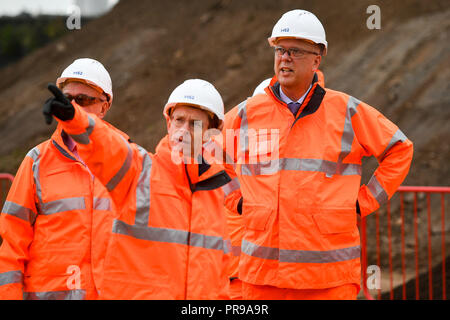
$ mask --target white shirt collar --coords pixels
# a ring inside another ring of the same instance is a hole
[[[294,102],[287,96],[285,94],[282,90],[280,85],[280,94],[281,100],[287,104]],[[311,84],[308,89],[302,97],[295,102],[302,104],[305,98],[309,92],[312,86]]]

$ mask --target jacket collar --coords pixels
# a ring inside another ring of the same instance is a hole
[[[325,89],[320,86],[318,82],[318,77],[315,72],[312,82],[312,87],[308,94],[305,98],[300,108],[301,112],[298,113],[296,118],[292,126],[301,118],[308,115],[312,114],[317,111],[320,106],[323,99],[326,93]],[[275,75],[271,81],[269,87],[265,90],[269,95],[279,103],[285,105],[280,96],[280,84]]]
[[[61,154],[67,158],[74,161],[78,161],[72,151],[68,149],[64,142],[63,136],[68,134],[63,131],[62,127],[59,123],[56,129],[53,133],[51,137],[51,139],[52,143]]]

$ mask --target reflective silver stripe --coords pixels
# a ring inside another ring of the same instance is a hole
[[[226,184],[227,185],[222,186],[222,188],[224,192],[225,197],[227,196],[234,191],[240,188],[240,184],[238,178],[235,178]]]
[[[280,262],[301,263],[330,263],[350,260],[360,258],[360,253],[361,251],[360,246],[355,246],[353,247],[343,248],[339,249],[324,251],[315,251],[293,250],[280,250]]]
[[[152,161],[146,150],[142,147],[138,146],[139,151],[143,157],[142,168],[137,185],[136,190],[136,206],[135,223],[136,225],[147,226],[149,221],[150,202],[151,200],[150,191],[151,169],[152,165]]]
[[[100,198],[94,197],[93,209],[95,210],[99,210],[110,211],[111,209],[111,203],[109,198]]]
[[[81,289],[76,290],[55,291],[41,292],[24,292],[23,295],[24,300],[84,300],[86,296],[86,291]]]
[[[225,251],[225,243],[222,237],[216,236],[205,235],[196,233],[190,233],[189,245],[191,246],[204,248],[218,250]]]
[[[86,145],[90,143],[90,141],[89,137],[91,134],[95,126],[95,120],[89,116],[88,117],[88,126],[83,134],[70,134],[71,137],[78,143]]]
[[[319,159],[306,159],[288,158],[280,159],[280,164],[281,170],[304,171],[322,172],[326,173],[333,172],[337,172],[341,175],[361,175],[362,169],[360,164],[345,163],[341,163],[341,164],[331,161]]]
[[[185,246],[188,242],[189,233],[186,231],[172,229],[158,228],[149,227],[136,225],[129,225],[122,221],[118,220],[114,220],[113,227],[113,233],[123,234],[135,238],[145,240],[163,242],[185,244]]]
[[[245,164],[242,164],[241,169],[241,174],[244,175],[269,175],[274,174],[281,170],[281,164],[285,160],[281,159],[273,159],[275,160],[270,160],[265,162]]]
[[[243,238],[241,248],[241,252],[254,257],[271,260],[278,260],[279,258],[279,249],[277,248],[258,246],[244,239]]]
[[[248,123],[246,109],[246,105],[247,101],[245,100],[238,105],[238,115],[241,119],[240,130],[239,134],[240,134],[241,151],[244,153],[248,151],[249,149],[248,125]]]
[[[342,174],[343,166],[343,161],[348,154],[350,153],[355,134],[352,125],[351,119],[355,115],[357,111],[357,106],[362,102],[357,99],[351,96],[350,96],[347,103],[346,114],[345,118],[344,127],[341,139],[341,151],[338,158],[337,165],[333,168],[330,167],[331,171],[327,172],[327,177],[331,177],[335,174]]]
[[[370,180],[367,186],[374,198],[376,199],[380,206],[388,202],[388,195],[386,191],[385,191],[375,175],[373,175]]]
[[[121,137],[125,142],[128,149],[128,152],[125,160],[122,166],[106,185],[106,187],[108,191],[112,191],[120,182],[128,171],[131,165],[133,153],[131,148],[128,142],[121,135]]]
[[[36,215],[36,213],[31,209],[22,206],[10,201],[5,201],[4,206],[2,210],[2,213],[8,214],[16,217],[25,221],[32,223],[34,223]]]
[[[113,233],[120,234],[143,240],[179,244],[205,248],[206,249],[221,250],[225,253],[229,252],[228,245],[225,245],[223,238],[216,236],[210,236],[196,233],[192,233],[187,231],[174,229],[150,227],[137,225],[131,225],[119,220],[114,220],[113,225]]]
[[[381,155],[378,157],[379,161],[381,161],[383,160],[386,153],[398,142],[403,142],[407,140],[407,138],[404,134],[399,128],[395,133],[391,139],[389,143]]]
[[[47,215],[62,212],[76,210],[85,210],[86,208],[85,201],[84,197],[76,197],[72,198],[66,198],[40,204],[42,210],[41,214]]]
[[[39,214],[42,210],[42,188],[40,182],[40,161],[41,159],[39,150],[38,150],[36,146],[29,154],[33,157],[34,162],[32,166],[33,176],[36,188],[36,195],[38,199],[37,209]]]
[[[269,175],[274,174],[281,170],[294,171],[306,171],[330,173],[330,172],[337,173],[341,175],[361,175],[362,169],[360,164],[344,163],[339,164],[339,163],[326,160],[318,159],[283,158],[260,163],[252,164],[241,164],[241,174],[249,176],[258,175]]]
[[[232,246],[231,249],[232,255],[235,256],[240,256],[241,251],[241,247],[239,246]]]
[[[332,172],[334,174],[346,176],[351,175],[357,175],[361,176],[362,172],[362,166],[359,164],[335,162],[323,160],[322,170],[319,170],[325,173],[330,173]]]
[[[351,119],[355,115],[357,111],[357,107],[361,102],[357,99],[351,96],[350,96],[347,104],[346,115],[345,119],[343,132],[341,140],[341,152],[339,156],[340,162],[350,153],[355,134],[353,129]]]
[[[40,153],[39,149],[36,147],[35,147],[29,151],[26,156],[30,157],[34,160],[32,161],[36,161]]]
[[[223,250],[224,254],[226,254],[230,252],[231,252],[232,248],[231,244],[231,240],[227,239],[228,240],[223,240]]]
[[[259,246],[252,243],[244,239],[242,242],[242,252],[248,255],[262,259],[275,260],[279,260],[279,262],[298,263],[330,263],[354,259],[360,257],[360,246],[357,246],[339,249],[324,251],[294,250],[290,250]]]
[[[22,283],[23,279],[23,274],[20,270],[16,270],[14,271],[10,271],[2,273],[0,273],[0,286],[9,284],[18,283]]]

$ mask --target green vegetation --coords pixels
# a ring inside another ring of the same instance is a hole
[[[28,14],[23,13],[14,17],[0,17],[0,67],[16,61],[38,48],[41,47],[69,31],[66,26],[66,21],[67,17],[63,16],[52,16],[44,15],[34,17]]]

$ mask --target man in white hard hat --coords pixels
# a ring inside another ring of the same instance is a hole
[[[5,299],[97,299],[103,274],[103,264],[108,238],[112,225],[114,206],[105,187],[94,177],[79,154],[74,140],[58,125],[51,138],[32,149],[24,159],[16,175],[0,217],[0,231],[3,241],[0,251],[0,298]],[[46,100],[44,108],[47,123],[51,123],[52,118],[49,111],[54,104],[75,102],[87,113],[99,119],[103,118],[111,106],[113,98],[111,79],[108,72],[100,62],[87,58],[76,60],[64,70],[56,82],[59,88],[50,85],[50,90],[59,92],[60,97]]]
[[[232,248],[232,257],[230,263],[230,298],[236,300],[242,300],[242,285],[238,276],[239,274],[239,259],[241,251],[241,244],[244,232],[244,226],[242,214],[242,209],[240,206],[240,209],[232,211],[226,209],[228,227]],[[266,94],[265,88],[267,88],[273,78],[267,78],[257,85],[253,92],[252,96],[260,94]],[[316,74],[318,77],[318,81],[319,85],[324,86],[324,75],[320,70],[316,70]],[[236,110],[229,110],[230,115],[238,111]],[[237,107],[232,109],[237,109]]]
[[[205,134],[208,129],[216,129],[218,134],[223,127],[224,113],[224,107],[220,95],[211,84],[203,80],[197,79],[190,79],[179,86],[172,92],[163,110],[163,114],[166,119],[169,138],[169,142],[173,151],[177,150],[183,154],[184,160],[188,162],[191,160],[198,163],[200,162],[198,158],[202,150],[201,146],[208,140]]]
[[[154,155],[144,149],[128,142],[95,118],[89,115],[75,103],[54,106],[52,113],[69,135],[76,141],[79,152],[91,170],[106,186],[117,206],[119,217],[114,220],[104,268],[105,279],[101,294],[102,299],[217,299],[228,298],[227,266],[230,254],[230,245],[227,233],[224,210],[224,197],[229,198],[235,189],[232,180],[222,165],[214,162],[214,158],[203,152],[202,141],[208,129],[220,132],[224,118],[222,97],[211,83],[197,78],[186,81],[173,90],[163,110],[167,125],[167,135],[159,142]],[[189,145],[200,136],[200,152]],[[70,118],[64,117],[65,113],[74,114]]]
[[[274,77],[264,90],[266,94],[256,94],[226,114],[225,128],[237,131],[233,138],[237,148],[234,158],[243,198],[242,215],[245,226],[242,239],[239,271],[244,299],[355,299],[360,288],[360,245],[356,214],[366,216],[381,206],[390,198],[407,175],[414,147],[398,127],[369,105],[344,93],[324,88],[317,71],[328,49],[324,28],[316,15],[304,10],[292,10],[284,14],[275,25],[268,41],[274,49]],[[366,186],[361,184],[361,159],[365,156],[376,156],[380,165]],[[276,141],[278,149],[262,148],[252,151],[251,139],[259,142]],[[248,162],[250,153],[265,160]],[[267,133],[273,130],[278,133],[275,138]],[[256,132],[256,137],[248,138]]]

